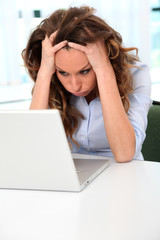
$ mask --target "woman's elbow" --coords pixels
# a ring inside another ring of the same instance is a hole
[[[133,157],[134,157],[135,151],[129,151],[131,152],[126,152],[119,154],[115,154],[115,156],[114,156],[116,161],[119,163],[123,163],[132,161]]]

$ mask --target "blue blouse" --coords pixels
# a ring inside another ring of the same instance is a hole
[[[103,118],[101,103],[99,98],[95,99],[88,104],[85,97],[80,97],[72,96],[71,104],[80,111],[83,115],[85,119],[79,119],[79,125],[73,136],[74,140],[79,144],[79,148],[70,140],[72,147],[72,152],[77,153],[98,155],[102,156],[113,157],[106,134]],[[147,125],[147,117],[148,111],[152,103],[150,98],[151,92],[151,83],[150,76],[148,68],[145,64],[138,62],[136,65],[142,69],[136,68],[132,68],[131,72],[133,76],[133,87],[134,91],[129,96],[130,106],[129,110],[127,114],[130,121],[135,130],[136,144],[134,159],[143,160],[143,157],[141,151],[142,145],[146,135],[145,133]]]

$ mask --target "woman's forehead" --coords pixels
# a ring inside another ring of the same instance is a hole
[[[88,63],[89,62],[85,54],[85,53],[82,52],[78,50],[71,48],[67,50],[67,49],[64,48],[60,50],[55,54],[55,64],[57,68],[62,69],[62,70],[67,72],[71,71],[75,71],[75,72],[80,70],[85,67]]]

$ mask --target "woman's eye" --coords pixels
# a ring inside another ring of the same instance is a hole
[[[67,76],[67,73],[62,71],[57,71],[63,76]]]
[[[87,69],[80,72],[82,75],[86,75],[88,73],[90,73],[88,72],[92,69],[90,68],[91,69]]]

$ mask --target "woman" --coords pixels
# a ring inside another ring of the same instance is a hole
[[[120,35],[106,23],[101,19],[93,14],[94,9],[87,7],[82,7],[78,8],[74,7],[67,10],[56,10],[50,17],[43,20],[42,22],[31,35],[26,48],[22,52],[25,65],[31,77],[35,83],[30,109],[59,109],[70,145],[73,152],[114,157],[119,162],[126,162],[135,159],[143,159],[141,152],[142,144],[145,138],[145,132],[147,124],[147,114],[151,104],[150,95],[150,78],[147,66],[139,62],[137,55],[132,55],[129,52],[137,48],[124,48],[122,45],[122,39]]]

